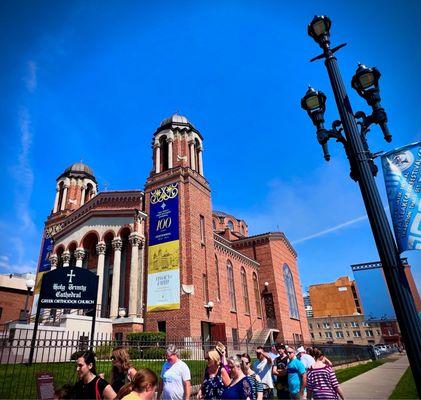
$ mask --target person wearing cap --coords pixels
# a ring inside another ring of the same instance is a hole
[[[166,348],[166,358],[167,360],[164,364],[161,371],[161,380],[158,389],[158,399],[167,400],[187,400],[190,398],[191,388],[191,376],[189,368],[185,362],[178,358],[179,352],[176,346],[171,344]]]
[[[272,377],[272,367],[273,363],[272,359],[269,354],[265,352],[262,346],[258,346],[256,350],[256,354],[257,360],[253,364],[253,369],[260,378],[264,388],[264,398],[269,399],[273,397],[273,389],[274,387]]]
[[[290,397],[288,386],[287,368],[288,362],[288,356],[286,350],[286,346],[283,344],[277,344],[277,350],[279,355],[274,361],[272,369],[272,373],[276,378],[276,382],[273,383],[276,389],[278,399],[289,399]]]
[[[298,400],[303,398],[306,385],[307,381],[306,370],[304,365],[296,356],[296,352],[294,348],[289,346],[287,350],[287,353],[289,361],[287,366],[288,386],[290,394],[290,399]]]
[[[307,370],[314,365],[316,361],[315,360],[310,354],[307,354],[306,349],[305,350],[303,346],[299,346],[297,350],[297,357],[304,365],[306,369]]]

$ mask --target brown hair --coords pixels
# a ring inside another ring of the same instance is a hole
[[[138,371],[133,379],[132,383],[132,387],[134,391],[141,393],[147,390],[149,386],[150,387],[153,388],[157,386],[158,381],[158,377],[157,376],[153,371],[148,368],[143,368]]]
[[[123,371],[127,371],[129,370],[131,366],[129,362],[129,354],[127,348],[120,346],[115,348],[114,348],[112,352],[112,356],[119,362]]]
[[[324,354],[321,350],[317,348],[313,348],[313,357],[317,360],[324,356]]]

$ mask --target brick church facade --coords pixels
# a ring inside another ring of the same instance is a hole
[[[201,338],[206,341],[269,341],[310,342],[297,263],[297,254],[283,233],[273,232],[249,236],[247,222],[223,212],[212,210],[211,191],[203,171],[203,136],[184,116],[174,115],[162,122],[153,136],[153,168],[143,190],[97,192],[97,184],[93,171],[85,164],[77,163],[66,169],[58,178],[54,208],[47,220],[43,245],[50,239],[52,244],[46,260],[40,260],[40,266],[47,262],[52,269],[74,267],[88,268],[99,275],[98,306],[98,323],[120,336],[132,331],[165,331],[169,339]],[[43,273],[48,272],[48,268],[39,268],[37,279],[38,288]],[[171,195],[176,208],[171,215],[169,209]],[[173,300],[163,305],[165,295]],[[163,203],[155,204],[158,195]],[[41,259],[46,252],[42,248]]]

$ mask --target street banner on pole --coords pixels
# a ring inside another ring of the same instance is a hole
[[[401,253],[407,250],[421,250],[421,142],[417,142],[386,153],[382,156],[382,164],[389,205],[396,239],[399,252]]]

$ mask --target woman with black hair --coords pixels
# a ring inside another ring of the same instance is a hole
[[[76,354],[76,369],[78,380],[73,389],[73,399],[84,399],[99,400],[101,399],[112,400],[116,398],[116,393],[108,382],[96,375],[96,365],[95,354],[89,350],[87,351],[82,351]]]

